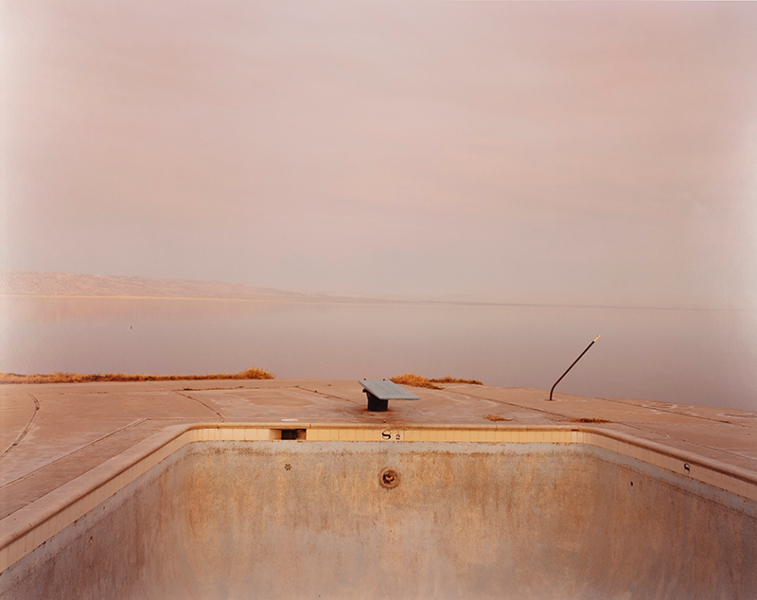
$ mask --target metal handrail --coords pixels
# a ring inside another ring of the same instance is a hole
[[[598,335],[587,347],[570,366],[555,383],[552,387],[550,393],[549,401],[553,401],[553,392],[556,386],[584,355],[591,347],[602,335]]]

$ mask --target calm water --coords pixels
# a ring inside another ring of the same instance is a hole
[[[485,384],[548,389],[597,334],[603,336],[558,387],[558,392],[607,397],[650,398],[675,402],[757,410],[757,313],[750,311],[714,311],[510,306],[297,304],[191,300],[161,300],[0,297],[0,371],[23,373],[63,371],[179,374],[239,371],[253,366],[268,369],[281,378],[383,378],[409,371],[432,377],[448,375],[482,380]]]

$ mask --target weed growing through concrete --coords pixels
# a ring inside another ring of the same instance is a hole
[[[479,385],[483,385],[482,382],[471,379],[460,379],[447,376],[443,378],[433,379],[429,379],[414,373],[407,373],[393,377],[389,380],[397,384],[400,384],[431,389],[445,389],[435,384],[440,383],[463,383]]]
[[[431,382],[436,383],[460,383],[478,385],[483,385],[483,382],[473,379],[464,379],[454,378],[448,376],[436,379],[430,379]]]

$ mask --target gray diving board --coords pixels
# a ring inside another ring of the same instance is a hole
[[[384,379],[382,380],[359,380],[368,399],[367,411],[386,411],[388,408],[388,400],[420,400],[420,397],[406,390],[393,382],[389,380]]]

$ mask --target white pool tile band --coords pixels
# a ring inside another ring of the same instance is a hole
[[[289,431],[303,442],[355,441],[388,443],[435,442],[586,444],[611,451],[693,479],[757,502],[757,478],[754,473],[723,463],[616,432],[605,431],[589,427],[488,427],[438,426],[384,429],[373,426],[357,427],[332,426],[300,423],[272,424],[201,424],[169,427],[19,510],[0,521],[0,572],[9,567],[66,527],[90,511],[173,453],[189,443],[209,441],[273,441],[282,439],[282,431]]]

